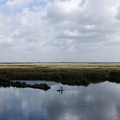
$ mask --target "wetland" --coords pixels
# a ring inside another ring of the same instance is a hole
[[[0,64],[0,97],[1,95],[0,104],[1,108],[0,109],[0,119],[3,120],[44,120],[120,120],[120,95],[119,97],[120,89],[120,64],[77,64],[62,64],[55,64]],[[63,89],[63,91],[60,91],[61,86]],[[45,89],[46,87],[50,89]]]

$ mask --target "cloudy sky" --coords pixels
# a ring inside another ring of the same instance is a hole
[[[120,0],[0,0],[0,62],[64,62],[109,62],[116,62],[120,61]]]

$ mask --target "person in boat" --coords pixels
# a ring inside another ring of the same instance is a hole
[[[61,91],[63,91],[63,88],[61,86]]]

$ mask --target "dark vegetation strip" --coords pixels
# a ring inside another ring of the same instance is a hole
[[[86,65],[80,64],[69,64],[45,65],[37,64],[39,65],[24,65],[18,64],[20,65],[16,65],[12,64],[14,65],[0,65],[0,80],[46,80],[51,81],[60,82],[64,84],[75,85],[82,85],[86,86],[90,84],[88,83],[94,83],[106,81],[106,80],[109,81],[120,83],[120,64],[110,64],[112,65],[106,64],[91,64],[84,64]]]
[[[0,80],[0,86],[3,87],[8,87],[13,86],[11,87],[25,88],[29,88],[40,89],[48,91],[47,90],[51,88],[46,84],[45,83],[43,84],[33,84],[35,85],[28,84],[24,83],[26,82],[21,82],[15,81],[15,82],[8,80]]]

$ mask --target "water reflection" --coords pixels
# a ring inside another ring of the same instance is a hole
[[[104,82],[104,83],[95,84],[91,84],[87,87],[77,86],[69,86],[65,85],[57,84],[52,85],[50,90],[46,91],[39,90],[28,88],[22,89],[16,88],[10,87],[12,88],[0,88],[0,97],[1,95],[0,104],[0,120],[119,120],[120,118],[120,85],[118,84],[108,82]],[[62,94],[56,91],[62,86],[64,90]]]

